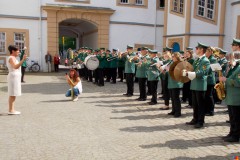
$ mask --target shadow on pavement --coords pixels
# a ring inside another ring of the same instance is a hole
[[[165,147],[173,149],[185,149],[201,147],[217,145],[224,145],[228,144],[224,142],[220,136],[218,137],[210,137],[198,139],[191,140],[187,140],[179,139],[167,141],[166,143],[153,144],[145,145],[140,145],[140,147],[144,149],[157,148],[165,148]]]
[[[170,159],[171,160],[221,160],[225,159],[224,160],[226,159],[231,160],[235,160],[239,158],[240,154],[238,151],[237,153],[235,153],[229,154],[225,156],[221,156],[213,155],[202,157],[197,158],[183,157],[178,157]]]
[[[46,103],[59,102],[70,102],[72,100],[68,99],[64,99],[66,100],[55,100],[41,101],[38,102],[42,103]]]
[[[166,125],[152,126],[148,127],[144,126],[140,126],[128,127],[119,129],[120,131],[129,132],[152,132],[163,131],[175,129],[188,130],[193,130],[193,126],[186,125],[185,123],[180,123],[182,124]],[[209,123],[205,124],[205,127],[223,126],[227,126],[229,125],[225,122],[216,122],[212,123]],[[110,118],[113,119],[119,119],[117,118]],[[155,117],[154,116],[152,117],[151,118]],[[154,115],[156,116],[158,115]]]

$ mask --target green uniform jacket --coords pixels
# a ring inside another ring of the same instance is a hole
[[[222,72],[223,76],[226,76],[226,72],[228,64],[228,62],[226,58],[225,57],[221,59],[218,61],[218,62],[222,68]]]
[[[23,50],[20,55],[20,60],[22,60],[25,53],[25,51]],[[21,66],[23,67],[27,67],[26,59],[22,64]]]
[[[168,76],[168,72],[164,72],[166,73],[160,73],[160,76],[162,80],[165,80]],[[164,65],[171,62],[173,60],[165,60],[164,62],[163,60],[163,65]]]
[[[124,59],[125,63],[125,73],[135,73],[135,62],[134,61],[130,62],[129,61],[127,57],[122,58]],[[132,53],[129,54],[130,57],[132,57],[136,55],[133,51]]]
[[[152,58],[154,59],[150,59],[150,60],[147,65],[148,65],[147,75],[148,81],[155,81],[160,79],[160,73],[156,66],[156,65],[151,66],[152,64],[157,63],[159,62],[159,58],[157,57]]]
[[[196,91],[206,91],[207,89],[207,78],[208,72],[210,68],[210,62],[206,56],[205,55],[199,59],[195,60],[193,64],[194,72],[196,73],[196,77],[191,81],[191,85],[190,89]]]
[[[207,85],[215,85],[216,83],[215,76],[215,72],[212,71],[211,66],[208,73],[207,81]],[[212,55],[208,58],[210,62],[210,64],[214,64],[217,63],[217,59]]]
[[[187,60],[192,66],[194,62],[194,59],[192,58]]]
[[[103,69],[105,64],[104,62],[105,58],[105,56],[101,57],[103,56],[99,55],[95,56],[97,57],[99,61],[99,66],[97,67]]]
[[[142,64],[141,65],[137,65],[136,77],[139,78],[147,78],[147,74],[148,66],[147,61],[146,63],[144,62],[143,61],[144,58],[148,60],[149,62],[150,58],[148,55],[146,55],[141,57],[140,56],[140,61],[142,61]],[[139,62],[138,60],[137,62]]]
[[[119,58],[121,59],[118,59],[118,67],[123,67],[124,69],[125,63],[125,62],[123,58]]]
[[[118,66],[118,58],[116,58],[110,61],[110,68],[117,68]],[[114,57],[112,55],[109,57]]]
[[[238,63],[235,67],[228,72],[227,79],[225,83],[226,91],[226,98],[225,100],[227,105],[238,106],[240,106],[240,66]]]
[[[183,88],[183,83],[175,81],[175,79],[174,81],[170,75],[168,77],[168,89],[181,88]],[[172,61],[170,66],[174,63]]]
[[[110,53],[107,57],[106,53],[105,52],[105,57],[106,57],[104,61],[105,63],[105,68],[110,68],[111,62],[112,61],[107,61],[108,58],[112,57]]]

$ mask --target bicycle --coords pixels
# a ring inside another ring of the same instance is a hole
[[[27,62],[27,68],[29,71],[38,72],[40,71],[40,66],[37,61],[31,60],[31,64],[30,66]],[[29,59],[26,60],[29,61]]]

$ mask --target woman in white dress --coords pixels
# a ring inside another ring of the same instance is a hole
[[[20,112],[15,110],[14,105],[15,99],[16,101],[16,96],[20,96],[21,94],[21,66],[24,61],[27,57],[25,54],[20,62],[15,58],[18,57],[20,53],[19,49],[15,46],[14,45],[10,45],[8,48],[10,55],[7,60],[7,65],[9,72],[7,77],[8,85],[9,104],[9,110],[8,114],[11,115],[16,115],[21,114]]]

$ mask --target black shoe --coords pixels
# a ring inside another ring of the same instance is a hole
[[[136,99],[135,100],[139,101],[141,98],[140,97]]]
[[[217,101],[219,102],[215,102],[215,104],[221,104],[221,101]]]
[[[205,116],[214,116],[214,113],[210,112],[212,113],[206,113]]]
[[[148,102],[149,105],[156,105],[158,103],[156,102]]]
[[[127,94],[127,97],[129,97],[133,96],[133,94]]]
[[[222,139],[224,140],[229,138],[230,137],[232,136],[229,134],[227,136],[223,136]]]
[[[21,81],[21,83],[27,83],[25,81]]]
[[[229,119],[228,121],[227,119],[226,123],[230,123]]]
[[[146,98],[142,98],[137,101],[146,101]]]
[[[127,93],[122,94],[126,96],[129,94]]]
[[[174,112],[170,112],[170,113],[167,114],[169,115],[174,115],[175,113]]]
[[[181,114],[176,114],[175,113],[174,118],[178,118],[181,117]]]
[[[151,95],[148,91],[147,94],[147,96],[150,96]]]
[[[116,82],[111,82],[111,84],[116,84]]]
[[[198,123],[194,125],[194,128],[203,128],[203,124],[199,123]]]
[[[231,136],[225,139],[223,140],[226,142],[239,142],[239,138]]]
[[[186,103],[188,101],[184,100],[181,100],[181,103]]]
[[[186,125],[193,125],[198,124],[193,120],[189,121],[191,122],[186,122]]]

